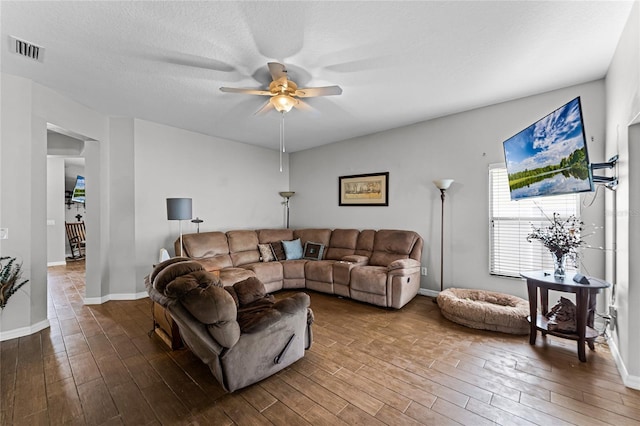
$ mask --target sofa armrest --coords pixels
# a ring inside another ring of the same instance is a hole
[[[346,262],[353,263],[359,266],[363,266],[368,265],[369,259],[367,256],[357,255],[347,255],[343,257],[342,256],[341,261]]]
[[[413,259],[408,258],[406,259],[399,259],[392,262],[387,266],[388,270],[389,271],[401,269],[411,269],[420,267],[420,262]]]
[[[150,280],[150,276],[148,275],[144,277],[144,283],[148,294],[150,299],[156,303],[164,307],[177,303],[175,299],[166,296],[155,289],[152,284]]]

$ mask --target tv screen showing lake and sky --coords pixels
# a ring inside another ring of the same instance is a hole
[[[503,143],[511,197],[512,200],[534,197],[593,191],[593,185],[588,156],[580,100],[579,96],[533,124]]]

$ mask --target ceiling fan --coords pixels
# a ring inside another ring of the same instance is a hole
[[[256,112],[256,114],[262,114],[274,109],[279,112],[284,113],[288,112],[294,107],[301,109],[310,109],[309,105],[297,98],[338,95],[342,94],[342,89],[338,85],[321,87],[299,88],[296,83],[288,79],[286,67],[282,64],[275,62],[268,62],[268,68],[273,80],[269,85],[268,90],[262,90],[243,88],[219,87],[222,92],[267,96],[271,97],[267,103]]]

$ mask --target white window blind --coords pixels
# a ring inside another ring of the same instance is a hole
[[[553,264],[550,252],[538,240],[527,241],[526,237],[532,231],[532,225],[538,227],[547,226],[554,212],[559,214],[561,218],[566,218],[572,215],[579,217],[579,194],[572,194],[524,199],[513,202],[510,198],[507,173],[504,165],[492,165],[489,170],[489,225],[490,257],[490,274],[513,277],[520,277],[520,272],[545,269],[552,270]],[[567,270],[573,269],[573,265],[568,261]]]

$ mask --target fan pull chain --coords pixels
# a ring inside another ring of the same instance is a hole
[[[282,114],[281,124],[282,134],[282,151],[283,153],[286,152],[285,147],[285,130],[284,121],[285,113],[284,111],[280,114]]]
[[[279,171],[282,172],[283,170],[283,158],[282,154],[284,150],[284,120],[283,118],[280,124],[280,146],[279,153],[280,167]],[[281,116],[284,117],[284,115]]]

